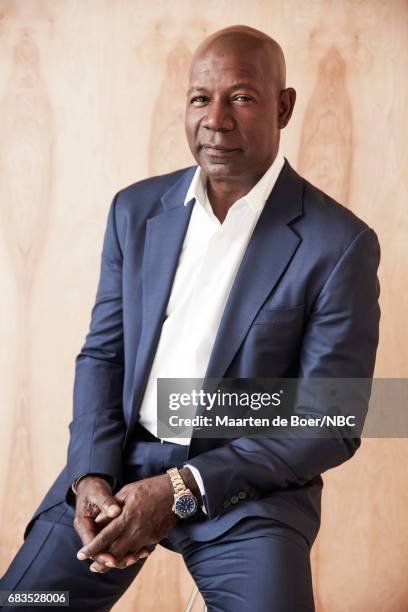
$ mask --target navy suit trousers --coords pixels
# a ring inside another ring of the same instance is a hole
[[[189,539],[178,525],[159,543],[177,554],[181,554],[205,601],[209,612],[312,612],[314,608],[310,562],[310,549],[307,541],[301,533],[272,518],[250,516],[242,518],[226,532],[210,541],[200,542]],[[43,512],[35,521],[29,534],[0,582],[0,590],[25,591],[29,590],[70,591],[70,610],[77,612],[89,611],[104,612],[109,611],[130,585],[149,558],[122,570],[113,569],[103,575],[89,571],[91,560],[79,561],[75,555],[83,544],[73,527],[75,509],[64,501]],[[188,447],[170,443],[144,442],[138,445],[138,453],[125,468],[126,482],[133,482],[139,479],[159,474],[176,465],[181,466],[187,457]],[[20,610],[29,608],[14,606]],[[149,597],[154,600],[154,592]]]

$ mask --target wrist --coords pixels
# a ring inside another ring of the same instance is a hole
[[[84,482],[88,483],[99,479],[107,483],[112,488],[112,481],[109,477],[105,477],[101,475],[95,474],[87,474],[82,476],[81,476],[74,481],[72,488],[75,494],[78,494],[82,487]]]
[[[199,505],[201,505],[203,502],[201,493],[197,483],[191,471],[188,467],[184,467],[179,469],[179,473],[187,489],[189,489],[196,498]]]

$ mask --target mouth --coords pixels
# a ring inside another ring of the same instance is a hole
[[[220,145],[202,145],[202,147],[205,151],[207,155],[217,157],[228,155],[229,155],[238,151],[240,150],[237,148],[233,148],[227,147]]]

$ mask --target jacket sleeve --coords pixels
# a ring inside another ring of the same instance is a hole
[[[116,230],[116,208],[117,196],[115,196],[109,210],[101,257],[99,281],[94,305],[92,309],[90,327],[83,346],[75,361],[75,373],[73,395],[73,418],[69,426],[70,434],[67,462],[67,482],[72,483],[80,476],[87,473],[102,474],[120,482],[122,478],[122,444],[125,432],[125,423],[123,418],[122,401],[124,374],[124,361],[122,307],[122,268],[123,258]],[[66,494],[66,501],[71,504],[75,499],[70,486]]]
[[[326,280],[316,299],[304,333],[300,354],[299,378],[353,378],[372,379],[378,342],[380,311],[378,301],[380,289],[377,274],[380,257],[380,249],[376,233],[367,226],[352,240],[339,259]],[[187,461],[200,471],[206,493],[206,505],[209,520],[230,510],[224,507],[224,501],[243,490],[254,499],[274,490],[303,485],[325,471],[338,465],[351,458],[361,443],[361,438],[334,437],[236,438],[220,447],[207,451]],[[324,413],[328,406],[319,406],[320,413]],[[302,415],[307,412],[307,408],[301,406]]]

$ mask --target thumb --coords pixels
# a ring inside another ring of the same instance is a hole
[[[111,494],[107,494],[103,496],[103,500],[98,503],[97,504],[100,509],[99,514],[95,518],[95,523],[102,525],[107,524],[109,520],[118,516],[121,512],[122,507],[123,507],[128,493],[124,487],[118,492],[113,496]]]
[[[113,518],[117,516],[121,513],[121,507],[117,501],[110,495],[103,495],[98,499],[97,503],[102,513],[108,517]]]
[[[101,515],[108,518],[114,518],[118,516],[121,512],[122,506],[121,502],[117,500],[112,496],[110,486],[108,485],[103,487],[102,487],[97,490],[94,495],[94,502],[100,511],[99,517]]]

